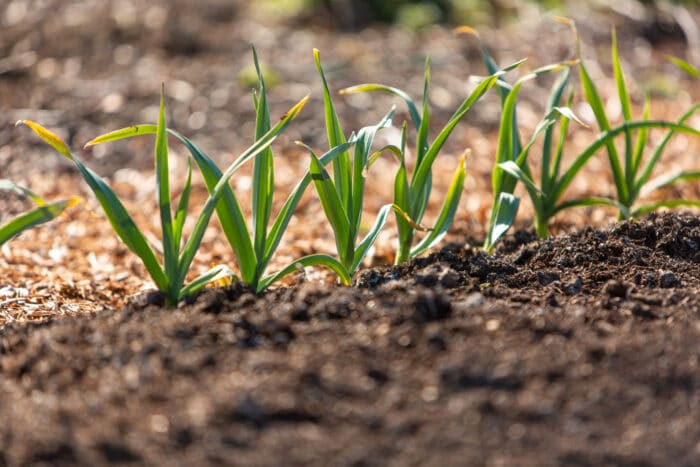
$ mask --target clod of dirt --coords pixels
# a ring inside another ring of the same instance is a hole
[[[626,298],[628,294],[631,289],[631,284],[616,280],[609,280],[603,288],[604,292],[611,297]]]
[[[665,288],[670,288],[679,287],[681,284],[681,282],[675,274],[671,272],[664,272],[659,278],[659,283],[660,287]]]

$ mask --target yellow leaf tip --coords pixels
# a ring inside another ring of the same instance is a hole
[[[575,24],[574,20],[570,18],[562,16],[556,15],[552,15],[553,20],[560,23],[571,26]]]
[[[300,110],[307,104],[311,97],[311,95],[310,93],[305,96],[299,102],[295,107],[298,110]]]
[[[82,203],[83,201],[83,199],[81,197],[77,196],[73,196],[73,198],[72,196],[68,202],[67,207],[67,208],[71,208]]]
[[[460,166],[465,166],[466,164],[466,160],[471,157],[472,153],[472,149],[470,148],[466,148],[460,157]]]
[[[454,28],[453,31],[456,34],[468,34],[476,36],[480,36],[479,35],[478,31],[474,28],[469,26],[464,25]]]

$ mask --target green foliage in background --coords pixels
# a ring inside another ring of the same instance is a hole
[[[495,0],[491,1],[477,0],[258,0],[251,3],[253,9],[259,10],[263,17],[310,18],[325,15],[337,26],[344,28],[360,28],[376,22],[400,25],[412,29],[417,29],[431,24],[442,23],[457,25],[466,23],[474,25],[487,24],[496,24],[511,20],[517,21],[519,12],[526,6],[538,6],[544,10],[562,15],[566,14],[567,2],[563,0]],[[698,7],[700,0],[679,0],[673,2],[689,7]],[[590,8],[604,9],[608,6],[603,2],[589,2]],[[641,0],[642,4],[652,7],[664,0]]]
[[[361,27],[373,23],[397,24],[411,29],[417,29],[434,23],[446,23],[459,24],[467,21],[473,24],[487,23],[515,17],[517,12],[512,2],[503,1],[461,0],[260,0],[253,6],[268,16],[272,14],[285,17],[309,17],[325,13],[337,26],[351,28]],[[524,0],[524,3],[538,4],[547,9],[562,7],[563,0]]]

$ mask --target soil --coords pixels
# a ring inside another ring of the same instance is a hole
[[[248,11],[248,2],[205,0],[195,12],[186,0],[142,2],[15,0],[0,9],[0,175],[25,184],[51,200],[79,194],[85,201],[55,222],[23,234],[0,249],[0,465],[208,465],[497,466],[700,465],[700,218],[696,212],[654,214],[635,221],[609,223],[609,209],[584,209],[562,215],[552,226],[554,238],[535,240],[525,204],[517,227],[490,257],[478,249],[490,200],[488,190],[499,114],[497,98],[491,95],[465,125],[460,125],[435,164],[435,198],[428,206],[428,223],[436,214],[458,159],[466,146],[472,150],[464,198],[453,228],[443,248],[401,266],[390,266],[395,237],[383,234],[352,287],[341,287],[324,271],[309,269],[258,295],[242,286],[212,287],[171,309],[164,309],[141,264],[115,237],[98,206],[71,166],[12,123],[24,117],[49,125],[75,148],[101,132],[152,119],[162,80],[168,91],[169,120],[223,165],[250,143],[252,108],[245,70],[250,68],[250,40],[279,82],[269,90],[273,114],[278,116],[309,91],[320,94],[310,49],[319,46],[333,89],[369,80],[396,85],[419,97],[425,52],[433,56],[433,131],[446,121],[463,97],[466,77],[483,72],[476,45],[438,26],[415,33],[385,26],[346,32],[334,31],[310,21],[269,23]],[[636,111],[643,105],[642,88],[652,91],[655,117],[672,119],[699,98],[700,88],[665,63],[663,53],[683,54],[683,32],[666,15],[572,10],[585,43],[602,70],[592,66],[609,107],[615,92],[608,61],[610,24],[617,25],[624,65],[637,82],[632,86]],[[153,196],[152,141],[143,139],[75,154],[109,180],[148,235],[158,238],[156,204]],[[523,10],[520,23],[481,32],[502,63],[529,56],[528,69],[572,56],[570,31]],[[276,146],[278,206],[308,165],[308,157],[292,147],[294,138],[324,148],[321,102],[316,97]],[[270,270],[306,253],[333,251],[333,237],[318,216],[317,199],[307,194]],[[407,116],[399,101],[335,97],[346,130],[375,123],[394,102],[399,121]],[[606,159],[594,159],[568,196],[612,194]],[[193,275],[215,263],[236,263],[214,221],[193,267]],[[679,137],[670,144],[658,172],[697,166],[698,142]],[[531,83],[519,108],[526,132],[537,124],[551,80]],[[379,161],[366,198],[367,220],[392,196],[381,175],[396,170],[390,160]],[[185,167],[182,147],[172,144],[173,190],[180,190]],[[0,220],[22,211],[28,204],[6,193],[0,194]],[[658,196],[700,198],[700,185],[689,183]],[[250,204],[249,171],[233,179],[243,205]],[[596,136],[591,129],[575,128],[570,142],[575,149]],[[207,197],[202,181],[194,180],[192,199],[195,206]]]
[[[474,248],[454,245],[400,267],[366,270],[352,288],[307,282],[257,296],[241,287],[207,290],[190,303],[172,311],[143,301],[116,311],[104,311],[92,319],[73,317],[36,324],[8,324],[0,338],[2,393],[0,437],[4,464],[97,465],[115,463],[172,465],[696,465],[700,462],[700,354],[696,348],[700,333],[700,218],[692,215],[666,215],[620,224],[609,230],[591,229],[541,242],[523,243],[527,238],[511,238],[507,250],[490,257]]]

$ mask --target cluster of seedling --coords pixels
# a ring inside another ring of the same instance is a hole
[[[336,113],[317,49],[313,56],[321,79],[329,150],[319,156],[309,147],[300,143],[309,152],[310,166],[272,222],[272,204],[274,193],[274,157],[270,144],[291,123],[308,100],[308,95],[293,107],[272,127],[265,86],[255,49],[253,55],[259,87],[252,97],[256,113],[255,142],[223,171],[189,139],[166,126],[164,97],[162,93],[158,122],[154,125],[137,125],[101,135],[86,144],[90,146],[148,134],[155,135],[156,188],[162,234],[161,260],[107,183],[72,154],[60,138],[33,121],[22,122],[75,165],[95,195],[117,235],[131,251],[138,255],[169,306],[218,279],[240,281],[260,292],[289,273],[315,264],[332,269],[343,284],[349,284],[393,211],[397,220],[398,240],[395,262],[399,264],[426,251],[441,240],[453,221],[463,189],[466,171],[464,157],[460,160],[435,223],[429,229],[421,225],[432,192],[432,166],[451,132],[483,95],[493,87],[501,94],[502,114],[493,174],[493,204],[484,249],[490,252],[513,223],[521,200],[514,194],[517,183],[522,182],[535,208],[535,230],[540,237],[547,236],[549,221],[562,209],[600,204],[616,207],[620,218],[629,218],[660,207],[687,205],[700,206],[699,200],[671,200],[636,206],[641,194],[679,181],[700,178],[700,172],[685,172],[649,180],[672,134],[680,132],[700,136],[699,131],[685,124],[699,106],[693,106],[676,122],[650,120],[648,99],[641,120],[632,120],[630,98],[620,64],[616,39],[613,33],[612,53],[613,67],[624,123],[612,128],[598,92],[581,59],[577,36],[577,59],[540,68],[508,85],[503,76],[521,65],[523,61],[499,68],[479,39],[489,76],[482,78],[433,140],[429,139],[430,119],[429,98],[430,64],[426,59],[423,97],[419,107],[403,90],[379,84],[364,84],[345,89],[340,93],[385,92],[399,97],[406,104],[411,122],[403,124],[400,144],[374,148],[375,135],[392,124],[393,109],[377,123],[346,136]],[[302,195],[310,184],[314,185],[326,217],[334,233],[338,256],[314,254],[296,260],[272,275],[265,273]],[[578,67],[584,97],[592,109],[601,133],[565,170],[562,166],[568,127],[571,121],[583,124],[570,109],[573,97],[569,79],[571,67]],[[394,199],[379,210],[375,221],[360,240],[366,177],[374,162],[385,153],[394,156],[399,164],[394,179]],[[585,163],[601,149],[607,151],[616,191],[616,198],[560,199]],[[529,80],[546,73],[559,73],[544,116],[524,145],[517,115],[517,97],[523,85]],[[219,265],[186,284],[187,274],[214,211],[237,261],[237,272],[225,265]],[[73,202],[66,200],[48,205],[30,191],[23,189],[40,207],[11,221],[0,229],[0,243],[24,229],[53,218]],[[168,135],[178,139],[189,151],[187,179],[176,206],[171,196],[168,161]],[[182,230],[188,213],[193,159],[210,193],[186,241]],[[254,166],[252,180],[252,218],[249,224],[229,182],[235,171],[252,158]],[[541,137],[540,176],[535,178],[528,160],[535,141]],[[666,137],[645,157],[649,145],[648,134],[651,128],[667,128]],[[407,160],[408,127],[415,129],[415,160],[410,165]],[[618,136],[625,137],[621,155],[614,141]],[[456,31],[479,36],[473,29],[464,26]],[[18,188],[4,180],[0,188]]]

